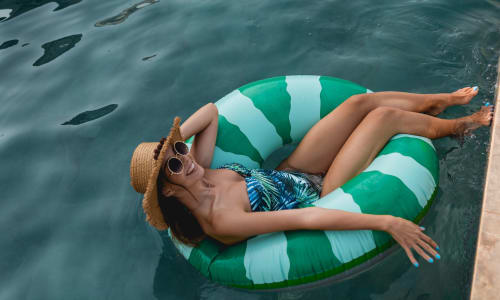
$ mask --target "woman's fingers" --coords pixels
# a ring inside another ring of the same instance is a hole
[[[423,232],[425,229],[425,227],[421,226],[419,226],[419,236],[422,240],[433,248],[433,249],[430,253],[433,255],[437,254],[437,253],[434,249],[438,250],[439,250],[437,243],[424,233]]]
[[[420,234],[420,235],[423,240],[430,245],[435,249],[438,247],[436,242],[431,239],[430,237],[423,233]]]
[[[431,263],[433,262],[433,259],[426,254],[420,247],[417,243],[416,243],[413,244],[413,250],[414,248],[416,252],[426,260]]]
[[[415,267],[418,267],[419,265],[410,249],[406,246],[402,246],[406,253],[408,257],[412,263]]]
[[[418,240],[417,242],[419,246],[420,246],[431,255],[437,258],[438,259],[440,259],[440,257],[438,253],[427,243],[423,240]]]
[[[412,252],[412,248],[423,258],[430,263],[434,262],[434,257],[439,260],[441,256],[435,251],[439,249],[436,243],[429,237],[422,232],[426,229],[425,228],[417,225],[406,219],[395,217],[388,231],[392,236],[401,246],[405,251],[412,264],[418,267],[419,265]]]

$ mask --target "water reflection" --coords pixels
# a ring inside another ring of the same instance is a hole
[[[74,47],[82,38],[82,34],[78,34],[69,36],[53,41],[46,43],[41,46],[45,51],[42,57],[39,58],[32,66],[40,66],[49,62],[53,60],[67,51]]]
[[[148,60],[157,56],[156,54],[142,58],[142,61],[144,61]]]
[[[3,49],[5,49],[15,45],[18,44],[19,40],[15,39],[14,40],[10,40],[5,42],[0,45],[0,50]]]
[[[58,4],[58,7],[54,11],[60,10],[65,8],[71,5],[81,2],[81,0],[56,0],[34,1],[10,0],[3,0],[0,4],[0,21],[5,21],[11,19],[24,13],[28,11],[44,5],[48,3],[54,2]]]
[[[61,124],[62,125],[78,125],[97,119],[102,117],[110,113],[115,110],[118,106],[117,104],[111,104],[104,107],[94,110],[90,111],[86,111],[82,113],[79,114],[73,118],[71,120]]]
[[[158,2],[160,0],[145,0],[130,7],[124,10],[117,15],[114,16],[103,20],[96,23],[95,25],[96,27],[100,27],[108,25],[115,25],[124,22],[128,17],[130,15],[138,10],[142,8]]]
[[[12,11],[12,9],[0,9],[0,21],[3,21],[9,18]]]

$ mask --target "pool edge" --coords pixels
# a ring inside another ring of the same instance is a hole
[[[500,111],[496,109],[493,117],[487,163],[482,207],[481,212],[473,274],[470,297],[471,300],[494,299],[500,294],[500,122]],[[500,77],[500,57],[497,66],[497,80],[495,88],[495,95],[494,104],[496,108],[500,97],[499,93]]]

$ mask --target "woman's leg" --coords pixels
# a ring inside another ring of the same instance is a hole
[[[336,155],[349,136],[358,125],[369,112],[379,107],[391,107],[406,111],[419,112],[438,113],[448,106],[468,103],[477,93],[477,89],[463,88],[453,93],[439,94],[416,94],[400,92],[385,92],[361,94],[350,97],[311,128],[291,155],[280,163],[276,170],[289,168],[312,174],[326,173]]]
[[[410,112],[388,107],[379,107],[368,114],[350,136],[342,147],[329,168],[324,179],[321,197],[336,189],[361,172],[368,166],[391,137],[396,134],[403,133],[418,135],[427,137],[433,139],[455,134],[465,134],[481,126],[488,126],[493,114],[489,107],[482,107],[481,110],[469,116],[457,119],[441,119],[431,116],[414,112]]]

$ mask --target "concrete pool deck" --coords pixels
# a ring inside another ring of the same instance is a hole
[[[482,207],[476,252],[473,277],[471,291],[471,300],[495,299],[500,299],[500,109],[497,108],[499,100],[500,59],[497,68],[497,80],[495,92],[495,98],[493,102],[496,108],[494,115],[491,130],[490,148],[488,152],[488,157]]]

